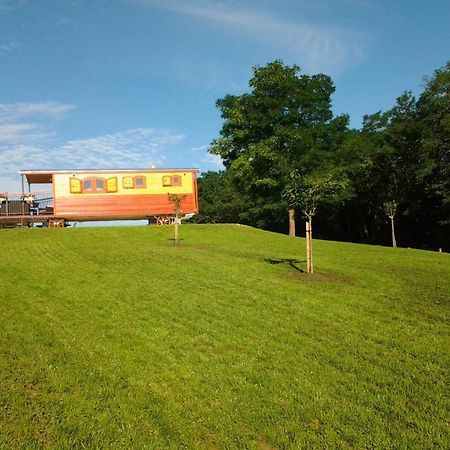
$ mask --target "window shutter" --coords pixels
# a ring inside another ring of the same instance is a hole
[[[106,180],[106,191],[109,192],[117,192],[118,188],[117,177],[111,177]]]
[[[70,180],[70,192],[73,193],[82,193],[81,180],[74,177],[71,177]]]
[[[134,187],[133,178],[129,176],[125,177],[123,177],[122,180],[123,188],[132,188]]]

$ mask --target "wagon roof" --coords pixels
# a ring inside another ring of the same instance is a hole
[[[27,178],[28,183],[38,184],[47,183],[52,183],[53,174],[91,174],[114,173],[134,173],[138,172],[140,173],[145,172],[152,173],[157,172],[161,173],[168,172],[192,172],[199,173],[199,168],[169,168],[163,169],[142,168],[138,169],[83,169],[61,170],[21,170],[19,173]]]

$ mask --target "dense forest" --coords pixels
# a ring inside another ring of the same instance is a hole
[[[348,115],[333,116],[331,102],[334,86],[330,77],[324,74],[304,75],[298,66],[285,66],[282,61],[274,61],[263,67],[255,67],[249,85],[249,91],[240,95],[228,95],[216,102],[224,121],[219,137],[212,142],[209,151],[222,157],[225,171],[203,173],[199,180],[200,215],[195,219],[199,222],[229,222],[246,224],[277,232],[304,235],[304,219],[314,220],[314,234],[316,238],[399,246],[450,250],[450,61],[424,80],[422,93],[416,99],[409,90],[399,96],[391,110],[364,115],[361,129],[350,129]]]

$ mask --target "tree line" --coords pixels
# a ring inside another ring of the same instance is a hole
[[[209,152],[222,158],[226,170],[203,173],[199,180],[200,215],[195,219],[199,222],[242,223],[272,231],[302,234],[294,229],[304,218],[311,223],[314,216],[314,234],[318,238],[387,245],[450,250],[450,61],[424,80],[422,93],[416,99],[409,90],[399,96],[391,110],[364,115],[361,129],[350,129],[348,115],[332,115],[331,98],[335,88],[330,77],[324,74],[304,75],[298,66],[288,66],[278,60],[263,66],[256,66],[249,82],[249,91],[240,95],[227,95],[215,102],[224,120],[220,134],[211,144]]]

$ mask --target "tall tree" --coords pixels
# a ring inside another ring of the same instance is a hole
[[[427,215],[427,220],[433,224],[433,234],[427,238],[437,246],[445,246],[450,248],[450,60],[444,67],[435,71],[432,77],[425,78],[425,88],[417,103],[418,117],[422,126],[421,138],[423,163],[421,169],[421,175],[424,181],[424,190],[427,195],[427,202],[432,208]]]
[[[433,163],[429,168],[430,173],[433,177],[434,182],[432,186],[436,193],[446,204],[450,204],[450,60],[443,68],[436,70],[433,77],[425,78],[425,90],[421,95],[418,102],[418,114],[423,126],[422,141],[425,152],[432,157]]]
[[[212,142],[210,152],[221,156],[239,190],[245,192],[274,211],[282,209],[288,210],[289,224],[289,235],[295,235],[295,216],[293,207],[283,200],[282,194],[289,182],[289,175],[295,167],[303,173],[308,171],[320,159],[322,163],[328,158],[336,141],[341,139],[347,128],[348,119],[345,115],[334,119],[331,110],[331,98],[334,88],[331,78],[323,74],[311,75],[302,75],[298,66],[287,67],[280,61],[274,61],[263,67],[258,66],[253,69],[253,76],[249,82],[250,92],[236,96],[228,95],[215,103],[221,112],[224,121],[219,138]]]

